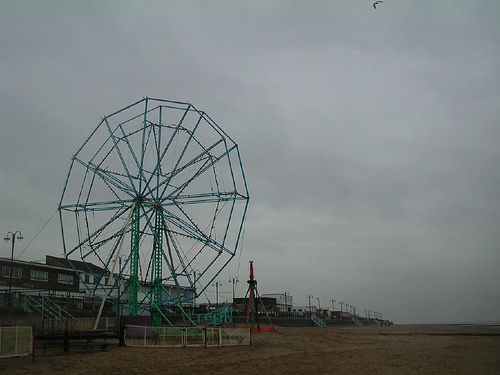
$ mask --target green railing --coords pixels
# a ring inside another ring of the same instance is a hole
[[[49,318],[55,318],[59,319],[68,318],[73,318],[73,316],[67,311],[48,297],[44,295],[38,296],[33,296],[28,294],[24,294],[24,310],[28,312],[38,312],[43,316]]]
[[[317,315],[313,315],[315,314],[311,315],[311,320],[317,325],[324,328],[325,326],[326,328],[326,322],[321,318]]]
[[[357,325],[359,326],[363,326],[363,323],[356,318],[357,317],[352,317],[352,321]]]
[[[222,326],[228,324],[233,324],[232,306],[228,305],[220,308],[214,311],[208,313],[202,314],[196,314],[196,317],[198,324],[203,323],[214,326]]]

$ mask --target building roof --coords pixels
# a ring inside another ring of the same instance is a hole
[[[17,265],[21,266],[22,265],[32,267],[48,268],[53,269],[68,271],[74,271],[70,267],[64,266],[57,264],[47,264],[31,261],[26,261],[13,259],[12,262],[13,265]],[[0,262],[5,262],[10,264],[12,259],[8,258],[0,257]]]
[[[87,262],[79,261],[71,259],[69,260],[65,258],[61,258],[48,255],[46,255],[46,265],[56,266],[60,267],[73,269],[74,268],[79,271],[84,272],[91,272],[95,274],[103,274],[104,269],[91,263]]]

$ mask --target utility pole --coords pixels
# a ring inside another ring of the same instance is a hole
[[[330,301],[332,304],[332,311],[331,318],[335,317],[334,316],[334,302],[336,302],[336,301],[335,299],[331,299]]]
[[[118,316],[118,320],[121,327],[121,293],[122,273],[122,259],[120,255],[119,257],[119,276],[117,290],[117,294],[118,310],[117,312]]]
[[[239,282],[238,278],[232,277],[230,277],[228,282],[232,282],[232,288],[233,302],[234,304],[235,296],[235,283],[238,283]]]
[[[307,296],[309,303],[309,313],[310,317],[312,316],[311,303],[311,298],[315,297],[311,295],[309,295]]]
[[[288,312],[287,305],[287,293],[286,291],[282,293],[284,293],[284,300],[285,310],[284,308],[285,316],[289,315],[286,313]]]
[[[217,310],[219,308],[218,303],[219,305],[218,299],[219,295],[218,290],[219,285],[221,285],[223,284],[219,281],[217,281],[212,285],[216,287],[216,308]]]

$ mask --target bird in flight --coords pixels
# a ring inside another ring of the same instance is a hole
[[[376,10],[377,9],[377,5],[380,4],[384,3],[383,2],[382,0],[377,0],[379,1],[375,1],[373,4],[373,6]]]

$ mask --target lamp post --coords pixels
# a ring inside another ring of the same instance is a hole
[[[235,283],[238,283],[239,282],[238,278],[232,277],[230,277],[228,282],[232,283],[232,288],[233,302],[234,304],[235,296]]]
[[[12,244],[11,249],[11,257],[10,268],[9,279],[8,300],[8,306],[10,306],[10,297],[12,286],[13,263],[14,255],[15,243],[16,239],[21,240],[23,239],[21,232],[18,230],[14,232],[11,231],[10,230],[4,238],[4,240],[7,242],[11,241]]]
[[[218,309],[218,299],[219,295],[218,290],[219,285],[222,285],[222,282],[218,281],[217,281],[212,285],[216,287],[216,309]]]

